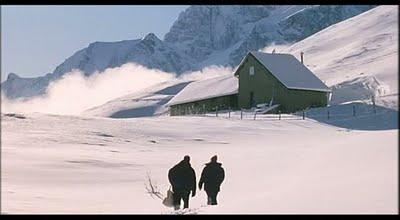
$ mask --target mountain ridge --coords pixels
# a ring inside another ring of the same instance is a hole
[[[141,39],[125,40],[114,42],[93,42],[86,47],[76,52],[55,68],[53,72],[44,76],[33,78],[23,78],[14,73],[9,81],[9,77],[1,85],[1,89],[5,96],[9,98],[30,97],[44,94],[49,83],[59,79],[65,74],[75,69],[81,70],[87,76],[103,71],[108,68],[117,67],[129,62],[133,62],[149,68],[159,69],[166,72],[173,72],[179,74],[198,70],[211,65],[235,66],[248,51],[260,49],[271,43],[281,43],[294,42],[302,39],[323,28],[373,8],[375,6],[329,6],[291,5],[279,6],[267,5],[269,6],[192,6],[181,13],[168,32],[162,40],[151,32]],[[309,30],[305,30],[304,24],[318,17],[321,23],[313,23]]]

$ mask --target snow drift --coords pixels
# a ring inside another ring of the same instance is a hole
[[[351,80],[348,80],[332,86],[332,93],[331,104],[338,104],[352,101],[357,100],[371,100],[377,97],[381,97],[391,93],[388,85],[384,84],[379,81],[373,76],[366,76],[364,77],[357,77]]]

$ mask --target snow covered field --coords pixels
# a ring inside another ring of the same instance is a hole
[[[151,198],[145,189],[147,171],[164,194],[168,188],[167,171],[187,154],[191,155],[191,162],[198,178],[203,166],[216,153],[226,172],[226,179],[221,188],[218,207],[206,207],[205,191],[198,191],[196,196],[190,200],[191,209],[185,213],[392,213],[398,213],[398,130],[362,131],[335,127],[310,120],[245,120],[209,117],[167,117],[163,116],[131,119],[118,119],[31,114],[20,117],[2,115],[1,206],[3,213],[145,213],[166,214],[173,213],[171,209],[163,206],[160,200]]]

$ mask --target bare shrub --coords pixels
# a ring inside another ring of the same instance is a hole
[[[152,180],[151,176],[149,172],[147,172],[147,182],[145,183],[145,187],[148,194],[150,194],[151,197],[154,198],[156,197],[162,200],[166,197],[160,192],[160,191],[158,186],[156,182],[152,181]]]

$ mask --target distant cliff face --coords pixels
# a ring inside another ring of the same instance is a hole
[[[96,42],[77,52],[60,64],[52,73],[42,77],[34,78],[21,78],[14,74],[2,83],[2,91],[8,98],[29,97],[44,93],[50,81],[54,81],[74,69],[79,69],[87,75],[113,67],[117,67],[128,62],[134,62],[147,67],[180,74],[189,71],[198,70],[211,64],[236,66],[248,51],[258,50],[272,43],[283,43],[299,41],[333,24],[363,12],[374,7],[361,5],[329,6],[288,5],[280,6],[203,6],[192,6],[181,13],[166,35],[164,40],[158,39],[154,34],[150,33],[142,39],[130,40],[115,42]]]
[[[135,62],[150,68],[154,68],[161,69],[168,72],[181,72],[179,71],[190,69],[190,67],[186,65],[185,60],[186,58],[178,51],[170,47],[165,43],[159,39],[152,33],[139,40],[131,40],[116,42],[98,42],[92,43],[86,48],[79,51],[69,58],[55,69],[54,74],[60,76],[74,69],[79,69],[89,75],[97,71],[102,71],[108,68],[117,67],[128,62]]]

